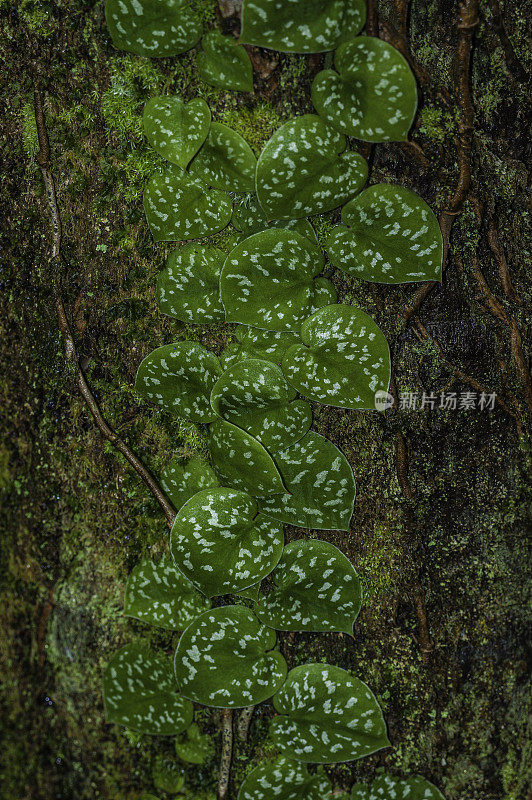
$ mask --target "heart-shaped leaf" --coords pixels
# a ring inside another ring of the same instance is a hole
[[[299,335],[294,332],[288,331],[272,331],[248,326],[238,325],[235,331],[235,336],[241,345],[242,357],[259,358],[264,359],[280,365],[286,351],[293,345],[301,342]]]
[[[191,163],[189,169],[189,173],[192,177],[204,182],[210,186],[226,191],[241,192],[251,191],[254,187],[256,163],[256,158],[250,147],[240,134],[223,124],[213,122],[206,140],[202,147]]]
[[[209,422],[217,418],[210,404],[210,395],[213,385],[222,371],[218,358],[197,342],[185,341],[159,347],[147,356],[140,364],[135,381],[135,390],[144,397],[194,422]]]
[[[274,706],[281,716],[273,718],[270,731],[275,742],[285,755],[306,763],[335,763],[353,760],[368,755],[390,745],[382,712],[373,694],[364,683],[338,667],[321,664],[308,664],[294,668],[289,674],[285,683],[273,698]]]
[[[238,796],[238,800],[294,800],[328,800],[332,787],[330,781],[320,768],[315,775],[310,775],[306,766],[302,764],[284,757],[279,757],[275,761],[259,764],[245,779],[241,786]]]
[[[256,195],[249,195],[242,198],[235,206],[232,221],[233,226],[243,234],[242,238],[246,238],[254,234],[270,228],[284,228],[294,231],[307,238],[313,243],[317,242],[316,234],[311,224],[308,219],[278,220],[268,220],[267,216],[258,202]]]
[[[250,600],[256,604],[258,600],[260,588],[261,583],[258,583],[253,586],[249,587],[241,591],[234,593],[237,596],[245,598]]]
[[[399,186],[388,184],[378,184],[363,191],[342,209],[342,226],[333,229],[326,243],[327,252],[332,263],[339,269],[366,280],[390,284],[421,281],[441,280],[443,249],[442,235],[437,219],[428,205],[414,192]]]
[[[351,800],[444,800],[443,796],[433,784],[418,776],[414,776],[407,779],[396,778],[389,775],[380,775],[370,784],[357,783],[352,787]]]
[[[285,355],[282,366],[284,374],[295,389],[306,397],[331,406],[359,409],[375,409],[375,392],[388,390],[391,372],[390,357],[387,341],[373,319],[358,309],[344,305],[330,305],[316,312],[301,325],[301,338],[304,344],[292,346]]]
[[[162,173],[156,173],[150,179],[145,190],[143,200],[147,221],[155,241],[172,241],[196,238],[207,236],[225,228],[231,219],[232,211],[231,201],[223,192],[211,189],[202,181],[189,175],[176,165],[171,165]]]
[[[150,735],[175,735],[188,727],[193,720],[193,705],[179,694],[171,664],[166,658],[155,655],[147,647],[137,644],[129,644],[114,654],[105,669],[103,680],[103,694],[107,720]]]
[[[178,571],[170,558],[164,555],[157,565],[149,559],[143,559],[133,570],[129,576],[125,592],[124,605],[125,616],[133,617],[152,625],[178,631],[182,630],[195,618],[211,607],[209,601],[197,591],[192,584],[182,573]]]
[[[222,300],[228,320],[271,330],[289,330],[298,331],[301,323],[309,314],[313,306],[320,303],[320,299],[329,282],[322,278],[317,284],[314,278],[323,268],[325,258],[318,247],[294,231],[270,229],[253,235],[236,246],[229,254],[222,270],[220,287]]]
[[[282,525],[258,513],[256,501],[247,493],[225,488],[215,488],[201,491],[189,500],[177,514],[170,535],[170,549],[176,565],[183,574],[208,597],[237,592],[259,582],[274,569],[281,556],[284,542]]]
[[[178,757],[184,762],[196,764],[202,764],[215,753],[212,738],[207,734],[202,734],[196,724],[192,723],[183,735],[175,740],[175,750]]]
[[[179,510],[192,496],[203,490],[217,487],[219,483],[216,475],[210,466],[200,458],[194,457],[184,463],[180,457],[174,457],[167,465],[161,474],[160,484],[163,490],[175,509]]]
[[[185,0],[106,0],[105,15],[108,28],[115,47],[141,56],[158,57],[175,56],[192,48],[200,39],[202,31],[198,17]]]
[[[288,447],[303,436],[309,430],[312,420],[312,414],[309,404],[301,400],[295,400],[296,394],[286,381],[280,368],[269,361],[258,359],[249,359],[238,362],[227,369],[214,385],[211,396],[211,405],[218,415],[241,428],[260,441],[263,446],[271,452]]]
[[[254,496],[270,495],[285,491],[284,484],[277,468],[271,456],[259,441],[249,434],[238,427],[224,420],[217,420],[209,426],[209,444],[213,466],[218,475],[225,484],[247,492]]]
[[[355,482],[352,470],[345,457],[329,440],[313,431],[309,431],[303,438],[287,449],[275,453],[275,459],[288,493],[281,495],[263,497],[260,501],[260,507],[263,513],[285,523],[313,529],[334,530],[349,530],[349,525],[353,510],[355,495]]]
[[[367,163],[359,154],[345,150],[346,142],[345,137],[336,131],[318,116],[309,114],[294,119],[286,123],[277,130],[265,146],[257,162],[256,189],[259,202],[269,219],[288,219],[301,218],[328,211],[342,205],[356,195],[365,183],[368,172]]]
[[[203,98],[196,98],[186,104],[181,98],[173,96],[159,96],[150,99],[145,105],[143,115],[143,124],[146,137],[153,148],[167,160],[178,165],[184,169],[204,142],[209,132],[211,121],[211,113],[209,107]]]
[[[303,53],[317,53],[335,49],[341,42],[355,37],[363,27],[366,17],[366,9],[364,0],[324,0],[320,2],[312,0],[244,0],[242,12],[242,31],[240,41],[245,44],[255,45],[282,52]]]
[[[340,631],[352,636],[354,622],[360,610],[362,598],[360,581],[351,563],[334,545],[321,540],[293,541],[285,547],[281,559],[270,577],[274,587],[267,597],[261,599],[257,613],[263,623],[277,630],[290,631]]]
[[[220,298],[219,285],[221,270],[227,256],[219,249],[206,245],[191,243],[173,251],[167,259],[166,267],[157,277],[157,299],[160,312],[185,322],[204,323],[223,322],[226,316]]]
[[[206,706],[226,708],[239,708],[260,703],[272,696],[285,680],[287,669],[285,660],[279,652],[273,650],[276,642],[276,635],[274,631],[260,624],[254,614],[244,606],[226,606],[208,611],[193,622],[182,635],[177,648],[175,658],[175,674],[183,695]]]
[[[203,52],[197,53],[196,62],[199,77],[208,84],[223,89],[247,92],[253,92],[253,68],[248,54],[243,46],[237,44],[232,36],[224,36],[217,28],[208,32],[202,39]]]
[[[318,113],[340,132],[367,142],[404,141],[412,124],[417,106],[417,92],[415,79],[404,57],[392,46],[380,39],[364,36],[342,44],[335,53],[335,65],[338,73],[333,70],[324,70],[315,77],[312,87],[312,101]]]

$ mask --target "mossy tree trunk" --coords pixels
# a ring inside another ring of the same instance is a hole
[[[283,636],[281,645],[290,667],[311,656],[355,671],[380,696],[394,747],[356,764],[330,770],[341,788],[372,775],[378,765],[403,774],[419,771],[436,783],[450,800],[521,800],[531,788],[526,752],[525,612],[528,438],[532,393],[528,372],[526,147],[530,97],[525,81],[527,65],[525,4],[483,0],[461,4],[448,0],[372,0],[372,31],[399,47],[411,60],[422,98],[409,145],[386,144],[364,151],[372,163],[371,182],[392,181],[417,190],[439,215],[449,243],[442,285],[420,294],[417,287],[378,287],[331,272],[341,302],[359,306],[374,317],[391,342],[397,395],[436,396],[435,408],[397,408],[378,415],[315,406],[315,428],[342,448],[355,470],[359,492],[350,533],[318,535],[338,545],[353,561],[364,581],[366,601],[352,640],[345,636]],[[166,523],[153,497],[93,425],[65,361],[51,290],[49,220],[36,154],[32,98],[35,85],[43,91],[64,233],[63,287],[82,365],[109,421],[156,475],[176,450],[189,454],[205,450],[204,431],[139,402],[131,387],[141,357],[160,344],[192,336],[219,352],[231,336],[231,326],[199,330],[158,316],[154,296],[155,277],[169,248],[152,243],[142,214],[142,185],[158,163],[143,141],[140,115],[146,98],[165,91],[207,98],[215,117],[240,131],[257,151],[280,124],[294,114],[310,112],[309,87],[325,56],[287,56],[252,49],[257,91],[251,96],[218,92],[197,80],[193,52],[177,59],[150,61],[114,51],[105,29],[102,2],[91,0],[3,0],[0,5],[8,79],[1,90],[7,136],[1,146],[5,172],[0,195],[8,231],[2,267],[2,413],[4,435],[0,453],[2,548],[0,588],[4,625],[0,648],[4,769],[0,798],[136,798],[151,787],[151,770],[156,756],[172,757],[173,743],[134,736],[104,724],[100,687],[102,665],[122,642],[145,638],[170,652],[176,638],[120,617],[125,576],[141,554],[162,551]],[[247,745],[237,740],[230,797],[244,771],[263,754],[271,706],[255,713]],[[221,23],[225,31],[238,30],[238,3],[204,0],[192,0],[207,26]],[[440,392],[497,394],[495,409],[439,409]],[[216,759],[201,769],[186,769],[195,797],[215,785]],[[203,711],[199,723],[216,738],[218,715]],[[317,224],[321,241],[338,217],[333,213]],[[231,233],[216,236],[221,247],[231,244]]]

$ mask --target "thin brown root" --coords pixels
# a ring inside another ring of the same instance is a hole
[[[255,707],[256,706],[249,706],[242,709],[239,719],[238,724],[238,735],[241,742],[246,743],[248,739],[250,726]]]
[[[225,800],[228,791],[230,776],[232,755],[233,743],[233,713],[231,709],[222,709],[221,713],[222,727],[222,750],[220,767],[217,794],[218,800]]]

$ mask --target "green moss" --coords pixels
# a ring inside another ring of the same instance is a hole
[[[455,120],[451,113],[436,106],[430,106],[428,105],[423,107],[420,113],[420,123],[419,130],[429,138],[440,143],[444,142],[446,138],[453,135],[455,128]]]
[[[220,120],[238,132],[250,145],[254,151],[258,155],[268,140],[282,123],[282,119],[272,107],[263,102],[259,102],[253,109],[241,108],[222,111],[220,115]]]

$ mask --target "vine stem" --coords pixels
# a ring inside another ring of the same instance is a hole
[[[233,745],[233,713],[231,709],[222,709],[221,713],[222,727],[222,750],[217,794],[218,800],[225,800],[227,794],[229,783],[232,755]]]
[[[248,739],[250,725],[255,707],[254,705],[243,708],[238,723],[238,733],[240,741],[246,743]]]
[[[141,461],[110,426],[103,415],[80,364],[72,331],[65,308],[61,288],[61,262],[62,226],[51,165],[49,140],[45,121],[42,92],[35,87],[34,94],[34,108],[39,147],[39,151],[36,157],[44,182],[52,229],[52,247],[49,259],[52,269],[53,287],[58,323],[65,345],[65,354],[67,362],[74,370],[77,387],[99,431],[125,458],[141,478],[157,500],[170,527],[175,519],[175,511],[153,476]]]

